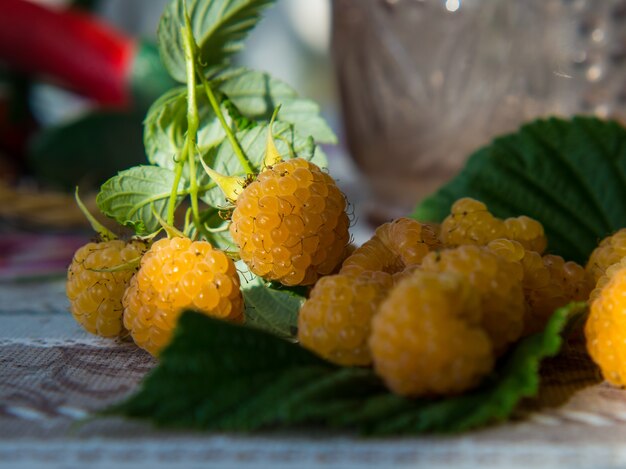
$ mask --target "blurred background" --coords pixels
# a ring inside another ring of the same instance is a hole
[[[332,172],[354,208],[356,222],[353,232],[356,244],[365,241],[375,225],[410,212],[418,201],[455,175],[471,152],[498,134],[516,129],[520,123],[539,116],[589,114],[620,119],[626,118],[626,0],[278,0],[246,42],[246,50],[235,58],[239,64],[267,71],[289,83],[304,96],[316,100],[339,137],[339,145],[326,148]],[[91,208],[94,194],[100,183],[122,169],[145,162],[141,122],[150,103],[172,84],[161,66],[155,44],[156,26],[167,0],[0,0],[0,280],[36,271],[43,273],[63,270],[75,247],[85,241],[85,219],[75,207],[71,193],[77,184]],[[50,11],[61,13],[61,19],[50,22]]]

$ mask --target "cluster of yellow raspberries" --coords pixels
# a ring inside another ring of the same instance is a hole
[[[137,345],[156,356],[168,344],[179,316],[186,309],[192,309],[214,317],[239,322],[244,322],[243,303],[239,278],[233,259],[207,242],[175,236],[161,239],[149,245],[140,241],[125,242],[116,240],[88,244],[77,251],[69,268],[66,291],[74,318],[88,331],[106,337],[113,337],[130,334]],[[332,178],[313,163],[298,157],[266,168],[245,188],[236,201],[229,232],[239,247],[239,256],[254,273],[268,280],[277,280],[287,285],[312,285],[322,276],[331,273],[343,260],[349,241],[349,224],[345,198]]]
[[[475,387],[493,368],[496,359],[520,338],[541,330],[555,309],[574,300],[586,300],[593,285],[591,271],[553,255],[543,255],[547,242],[541,223],[524,216],[502,220],[492,215],[483,203],[466,197],[457,201],[441,225],[422,223],[404,217],[380,226],[371,239],[356,249],[350,250],[345,198],[330,176],[306,160],[295,158],[268,167],[246,186],[236,199],[229,230],[239,249],[237,254],[257,276],[288,285],[308,285],[313,287],[299,314],[298,337],[300,344],[332,362],[346,366],[372,366],[394,393],[410,396],[449,395]],[[66,289],[74,318],[90,332],[107,337],[130,335],[138,345],[156,356],[168,344],[180,313],[188,308],[225,320],[244,322],[244,307],[239,278],[232,256],[205,242],[174,235],[154,242],[113,240],[87,244],[77,252],[69,269]],[[596,264],[604,266],[612,254],[598,253]]]
[[[301,344],[329,360],[342,365],[372,366],[392,391],[405,396],[436,396],[460,393],[476,385],[493,369],[496,358],[519,339],[542,329],[555,309],[575,300],[586,300],[593,286],[584,267],[554,255],[542,255],[547,243],[542,224],[525,216],[503,220],[494,217],[483,203],[464,197],[453,205],[449,215],[439,227],[403,218],[380,226],[371,239],[352,253],[343,263],[339,273],[322,278],[314,287],[299,316],[299,339]]]

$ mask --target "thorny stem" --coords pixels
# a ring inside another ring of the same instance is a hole
[[[216,97],[210,85],[205,76],[201,73],[199,73],[200,80],[214,112],[218,118],[237,157],[245,172],[249,174],[254,173],[254,170],[249,160],[243,151],[232,130],[226,121]]]

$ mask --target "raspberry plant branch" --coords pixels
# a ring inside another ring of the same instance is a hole
[[[237,157],[240,163],[247,174],[253,174],[254,170],[249,160],[245,154],[231,128],[226,121],[216,97],[210,85],[205,76],[201,73],[199,73],[199,77],[212,108],[218,118]]]
[[[181,29],[185,53],[187,77],[187,132],[185,146],[186,151],[185,156],[188,160],[189,166],[190,194],[192,213],[192,218],[197,228],[201,230],[201,225],[198,206],[198,192],[195,160],[197,145],[196,141],[199,124],[198,110],[196,92],[196,54],[197,48],[192,31],[189,16],[185,10],[185,25]]]
[[[174,214],[176,205],[176,201],[179,194],[178,191],[178,186],[180,182],[182,175],[184,164],[184,159],[182,159],[183,154],[181,151],[181,158],[176,161],[174,180],[171,191],[169,197],[167,209],[167,223],[172,224],[174,223]]]
[[[79,196],[79,190],[78,185],[75,190],[75,199],[78,206],[81,211],[87,219],[91,225],[92,229],[98,233],[103,240],[113,240],[117,239],[117,236],[98,221],[89,211],[82,201]]]

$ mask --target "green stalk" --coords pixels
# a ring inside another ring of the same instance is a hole
[[[245,172],[249,174],[254,173],[254,170],[249,160],[243,151],[232,130],[226,121],[216,97],[210,85],[205,76],[201,73],[199,73],[200,80],[203,86],[212,108],[218,118],[237,157]]]
[[[190,187],[189,192],[191,203],[193,221],[197,228],[201,229],[198,204],[198,192],[195,157],[197,146],[196,142],[199,125],[199,121],[196,92],[196,62],[195,58],[196,46],[191,28],[189,17],[185,13],[185,27],[181,29],[185,53],[187,80],[187,121],[188,125],[185,146],[187,150],[187,155],[189,166]]]
[[[178,188],[180,180],[181,179],[184,165],[184,158],[186,153],[186,149],[184,147],[182,153],[181,151],[180,159],[176,162],[174,180],[172,188],[168,202],[166,222],[170,225],[174,225],[174,215],[177,197],[178,195]]]

